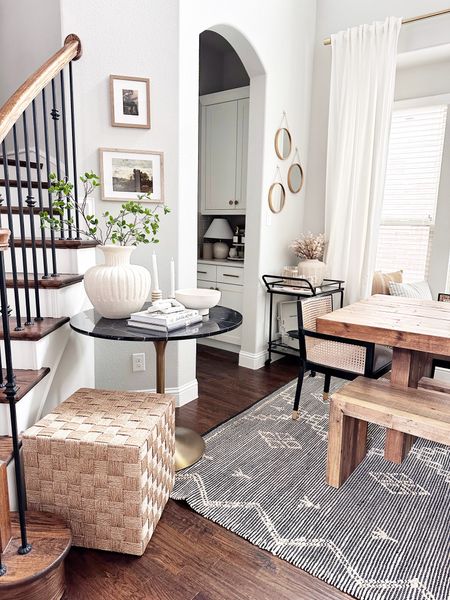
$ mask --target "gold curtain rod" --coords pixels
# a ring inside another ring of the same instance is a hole
[[[408,18],[402,20],[402,24],[405,24],[422,20],[441,15],[450,13],[450,8],[438,11],[417,16]],[[331,38],[329,37],[323,40],[323,44],[326,46],[331,45]]]

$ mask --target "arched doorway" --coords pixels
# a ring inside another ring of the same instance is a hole
[[[237,256],[229,258],[228,266],[219,266],[217,282],[207,267],[207,274],[199,275],[198,287],[218,287],[222,293],[221,304],[241,311],[245,317],[241,331],[206,342],[243,355],[254,354],[259,328],[255,308],[258,302],[261,213],[262,157],[264,126],[264,103],[265,81],[264,69],[253,49],[242,34],[230,26],[218,25],[201,32],[199,38],[199,93],[201,101],[199,105],[200,116],[199,121],[198,242],[199,265],[204,265],[202,253],[202,238],[215,218],[226,219],[235,235],[229,242]],[[208,134],[215,126],[217,133],[214,141],[202,131],[208,121]],[[245,230],[245,262],[242,258],[242,235]],[[211,173],[215,168],[217,173],[215,180]],[[198,267],[198,272],[203,273],[206,269]],[[218,158],[211,156],[216,150]],[[226,265],[226,260],[216,264]],[[237,139],[237,151],[233,153]]]
[[[195,287],[197,282],[198,238],[198,161],[199,115],[199,57],[200,35],[205,29],[218,33],[225,38],[238,54],[250,78],[247,184],[246,237],[252,241],[246,245],[245,268],[249,275],[245,282],[243,293],[243,315],[251,315],[243,323],[240,360],[243,365],[243,357],[249,356],[246,366],[253,368],[254,357],[264,346],[264,328],[260,324],[264,322],[265,296],[259,281],[260,270],[259,265],[262,215],[264,132],[266,78],[264,67],[252,45],[240,31],[229,25],[212,25],[196,22],[194,26],[191,20],[181,29],[178,49],[179,63],[179,75],[178,88],[179,110],[176,116],[179,134],[178,170],[177,174],[179,194],[178,203],[178,287]],[[185,342],[179,346],[173,360],[178,382],[189,382],[195,378],[196,361],[195,342]]]

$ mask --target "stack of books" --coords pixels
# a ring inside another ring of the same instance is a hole
[[[162,332],[170,332],[202,321],[202,317],[197,310],[184,309],[177,312],[169,313],[165,313],[161,311],[157,311],[153,312],[143,311],[132,313],[127,323],[131,327]]]

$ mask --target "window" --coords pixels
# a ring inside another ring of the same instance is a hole
[[[403,281],[422,281],[427,279],[429,258],[431,251],[438,193],[447,113],[447,105],[433,105],[394,111],[392,120],[381,223],[377,250],[376,269],[385,272],[403,270]]]

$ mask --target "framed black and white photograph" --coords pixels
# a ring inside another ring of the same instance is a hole
[[[130,77],[114,75],[110,75],[110,93],[111,115],[111,125],[117,127],[121,127],[150,128],[150,82],[149,78]]]
[[[155,151],[129,150],[101,148],[100,153],[101,188],[102,200],[110,200],[123,202],[129,200],[137,200],[140,195],[149,195],[151,199],[143,201],[158,203],[164,203],[163,178],[164,170],[163,153]]]

